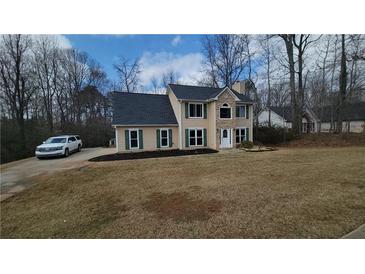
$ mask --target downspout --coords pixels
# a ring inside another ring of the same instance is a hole
[[[115,138],[116,142],[115,140],[116,146],[116,153],[120,152],[119,151],[119,137],[118,130],[117,126],[113,127],[115,128]]]
[[[181,100],[180,102],[180,106],[179,104],[180,110],[180,115],[178,123],[179,123],[179,149],[181,149],[182,151],[183,147],[182,144],[183,144],[182,137],[183,139],[182,132],[183,132],[182,127],[182,111],[183,107],[182,106],[183,102]]]

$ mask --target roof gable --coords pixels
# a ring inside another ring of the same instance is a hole
[[[233,100],[240,101],[240,100],[236,95],[230,88],[226,87],[220,91],[215,97],[214,99],[217,100],[218,100],[218,99],[223,93],[227,92],[235,99]]]
[[[212,101],[216,100],[220,93],[221,93],[227,89],[231,92],[232,96],[234,96],[237,101],[248,103],[252,103],[252,100],[247,96],[239,93],[227,87],[223,88],[219,88],[200,86],[181,85],[177,84],[169,84],[169,88],[175,95],[178,100],[195,101]]]

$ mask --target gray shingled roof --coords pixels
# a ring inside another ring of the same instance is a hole
[[[167,95],[145,94],[139,93],[114,92],[112,97],[113,109],[112,125],[161,125],[165,124],[177,125],[177,121],[173,110]]]
[[[359,102],[355,103],[347,104],[344,107],[344,115],[343,120],[346,121],[365,121],[365,102]],[[329,122],[333,119],[334,120],[336,120],[336,114],[337,112],[336,107],[330,106],[326,106],[322,108],[318,108],[314,109],[314,111],[323,123],[324,122]]]
[[[206,101],[214,98],[225,88],[218,88],[199,86],[180,85],[176,84],[169,84],[169,86],[177,98],[177,99],[184,100],[197,100]],[[238,93],[238,92],[231,89],[233,92],[241,101],[246,102],[252,103],[253,102],[248,96]]]
[[[344,107],[344,116],[343,121],[365,121],[365,102],[359,102],[357,103],[346,104]],[[318,117],[322,122],[330,122],[332,117],[336,121],[336,106],[324,106],[326,107],[312,109],[313,111]],[[283,117],[289,122],[292,121],[291,108],[290,106],[286,106],[282,107],[271,107],[271,110]]]

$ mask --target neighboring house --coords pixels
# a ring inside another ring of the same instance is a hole
[[[167,89],[167,95],[117,92],[113,93],[113,119],[112,123],[116,133],[116,144],[117,152],[151,150],[174,149],[209,148],[216,149],[231,148],[245,140],[253,141],[252,130],[253,102],[246,96],[243,82],[236,82],[232,88],[217,88],[170,84]]]
[[[258,119],[259,125],[266,126],[269,124],[269,114],[271,117],[271,126],[278,127],[292,128],[292,115],[290,106],[285,106],[283,107],[267,107],[261,111],[258,115]],[[315,112],[310,109],[307,105],[304,109],[302,117],[302,132],[309,133],[318,132],[319,126],[320,121]]]
[[[343,123],[342,127],[344,131],[358,133],[365,132],[365,102],[356,102],[358,103],[345,104],[343,112]],[[336,130],[337,123],[336,122],[336,109],[332,106],[324,106],[326,107],[316,109],[314,110],[317,114],[321,121],[320,128],[320,132],[332,132]]]
[[[334,132],[336,128],[336,109],[332,106],[326,106],[322,108],[312,109],[305,107],[304,113],[302,119],[302,132],[308,133],[315,132]],[[344,107],[343,124],[343,131],[358,133],[365,132],[365,102],[346,104]],[[259,124],[264,126],[268,125],[269,117],[269,111],[271,114],[271,122],[272,126],[292,128],[292,118],[290,105],[284,107],[276,107],[266,108],[258,114],[258,118]]]

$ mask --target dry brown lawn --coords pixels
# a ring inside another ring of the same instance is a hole
[[[365,222],[365,147],[347,147],[345,148],[285,148],[272,152],[251,153],[235,150],[206,155],[110,162],[106,163],[92,163],[87,167],[53,175],[36,178],[32,187],[1,203],[1,238],[8,238],[339,238]]]

